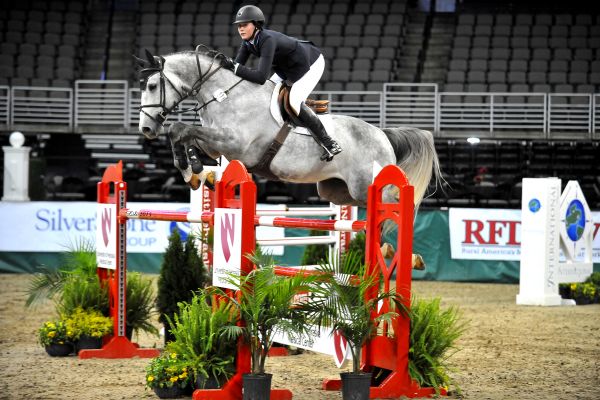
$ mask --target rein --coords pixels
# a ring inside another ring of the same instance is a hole
[[[197,113],[202,109],[214,101],[222,101],[231,90],[241,83],[243,79],[238,81],[218,97],[214,96],[211,100],[200,105],[199,101],[195,107],[180,110],[176,110],[180,104],[182,102],[191,96],[197,96],[203,84],[219,70],[223,67],[219,65],[216,69],[212,70],[216,59],[221,53],[215,54],[208,69],[204,75],[202,72],[199,57],[199,53],[196,49],[195,55],[199,78],[194,83],[189,92],[179,91],[164,72],[165,59],[161,57],[160,62],[156,62],[156,66],[145,68],[140,71],[140,88],[145,91],[148,79],[156,73],[160,73],[160,104],[153,104],[141,105],[138,110],[160,125],[163,125],[170,113],[179,114],[189,112],[193,112]],[[165,81],[170,85],[180,98],[170,107],[166,107],[166,86]],[[156,117],[151,115],[143,109],[149,107],[160,107],[162,110],[158,113]]]

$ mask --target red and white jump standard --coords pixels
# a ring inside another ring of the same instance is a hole
[[[385,166],[368,189],[367,221],[337,220],[326,220],[258,215],[256,208],[256,186],[243,165],[237,161],[231,161],[223,173],[221,179],[216,182],[214,199],[215,211],[181,212],[150,210],[130,210],[125,207],[126,185],[117,174],[106,172],[103,181],[99,186],[99,203],[117,203],[118,226],[116,230],[117,262],[116,275],[109,270],[99,271],[100,276],[114,276],[110,282],[116,294],[110,294],[115,303],[110,312],[115,319],[115,335],[118,339],[124,331],[124,323],[126,252],[126,219],[143,219],[192,222],[217,225],[217,211],[227,209],[240,217],[241,226],[240,255],[253,252],[257,243],[255,231],[256,226],[272,226],[349,232],[366,231],[366,261],[369,267],[368,275],[378,270],[383,278],[381,284],[374,285],[373,292],[380,287],[389,292],[392,275],[396,271],[396,290],[405,307],[410,307],[411,289],[413,225],[413,188],[400,168],[393,166]],[[382,380],[370,389],[370,398],[426,397],[435,394],[434,388],[422,388],[409,376],[408,363],[410,324],[408,316],[401,314],[390,324],[380,325],[377,336],[365,345],[362,352],[361,369],[365,371],[384,371]],[[240,341],[236,361],[236,373],[222,388],[213,390],[199,389],[194,392],[193,399],[242,399],[242,374],[250,372],[250,354],[248,346]],[[382,224],[387,221],[397,224],[396,252],[388,266],[381,252],[381,238]],[[383,189],[388,185],[397,186],[399,194],[398,202],[386,203],[382,200]],[[272,400],[292,399],[292,392],[286,389],[273,389],[271,395]],[[240,274],[248,274],[254,267],[246,257],[241,256],[238,263]],[[323,389],[340,390],[340,380],[326,380]],[[110,197],[104,184],[105,180],[114,183],[116,196]],[[282,275],[307,272],[282,267],[277,270]],[[377,312],[384,313],[390,310],[391,305],[388,299]],[[217,245],[215,237],[214,252]]]

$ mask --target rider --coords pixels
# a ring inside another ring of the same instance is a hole
[[[320,120],[304,102],[319,81],[323,73],[325,64],[323,56],[320,51],[312,42],[299,40],[276,31],[264,29],[265,18],[263,13],[258,7],[251,5],[240,7],[233,24],[237,24],[239,34],[243,40],[234,62],[231,58],[225,57],[221,63],[223,67],[230,69],[238,76],[255,83],[264,84],[268,78],[272,67],[275,73],[271,80],[285,81],[292,83],[289,98],[290,106],[302,124],[310,130],[314,139],[323,146],[326,150],[320,159],[329,161],[343,149],[329,136]],[[254,69],[244,66],[251,54],[259,57],[258,68]]]

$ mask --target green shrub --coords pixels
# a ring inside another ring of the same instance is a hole
[[[82,239],[69,247],[68,251],[62,254],[62,264],[56,269],[48,267],[43,265],[38,268],[38,273],[34,274],[31,280],[27,291],[28,295],[26,302],[27,307],[33,306],[42,301],[48,299],[55,299],[63,291],[63,287],[69,278],[74,275],[91,279],[96,278],[96,263],[95,244],[89,240]]]
[[[168,330],[168,318],[172,319],[179,309],[177,303],[191,300],[195,291],[206,286],[207,280],[207,273],[201,258],[198,254],[198,250],[195,244],[193,235],[189,235],[184,248],[178,230],[174,229],[169,238],[169,243],[165,253],[158,281],[158,293],[156,301],[156,305],[159,312],[159,320],[165,327],[165,344],[174,339],[173,335]]]
[[[460,389],[456,383],[449,375],[450,368],[447,362],[448,358],[454,353],[456,342],[466,329],[466,323],[462,321],[461,314],[457,308],[451,307],[445,310],[441,310],[439,298],[428,300],[413,297],[410,312],[411,323],[410,334],[409,365],[409,375],[423,387],[432,387],[438,392],[440,388],[454,386],[460,394]]]
[[[56,307],[58,314],[67,316],[72,314],[79,308],[86,310],[94,309],[105,315],[109,315],[109,311],[108,290],[106,285],[101,285],[97,276],[88,277],[88,276],[76,274],[69,274],[62,285],[62,290],[58,295],[56,301]]]
[[[168,344],[168,351],[178,354],[179,358],[192,368],[195,380],[200,376],[206,379],[211,377],[221,384],[228,380],[235,371],[236,340],[229,339],[224,336],[225,329],[236,324],[236,315],[233,311],[231,303],[222,301],[213,305],[209,304],[211,298],[201,292],[188,303],[186,302],[179,303],[179,312],[174,315],[174,321],[169,320],[170,330],[174,337],[173,341]]]
[[[126,303],[126,330],[137,335],[140,330],[151,334],[158,335],[158,330],[152,323],[152,318],[155,313],[154,309],[155,297],[155,293],[152,279],[145,277],[139,273],[135,272],[127,272]]]

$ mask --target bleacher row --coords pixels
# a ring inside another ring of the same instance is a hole
[[[86,13],[85,3],[77,0],[33,1],[14,1],[10,7],[0,10],[0,84],[16,86],[52,86],[67,87],[72,86],[73,80],[78,78],[79,56],[80,46],[84,44],[81,39]]]
[[[479,13],[458,15],[447,80],[446,91],[536,92],[591,93],[600,89],[600,15],[582,14],[504,14]]]

